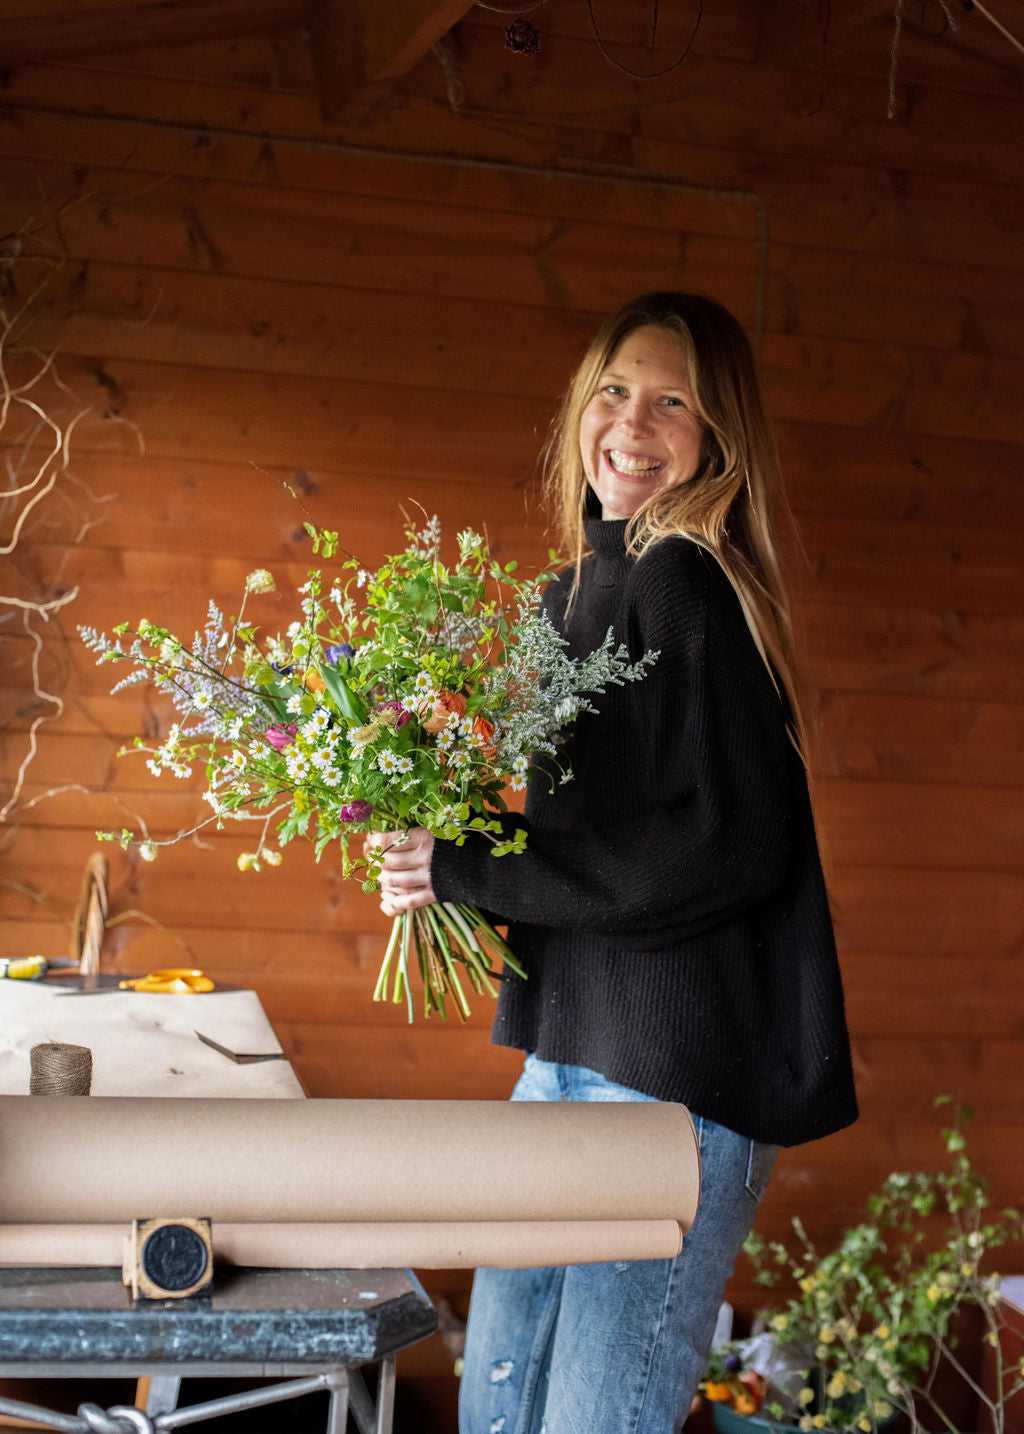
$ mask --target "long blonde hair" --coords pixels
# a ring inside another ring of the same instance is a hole
[[[588,493],[579,440],[582,415],[598,388],[600,378],[623,340],[637,328],[654,327],[678,336],[695,411],[704,428],[700,468],[692,480],[655,492],[639,507],[627,526],[627,546],[635,556],[664,537],[682,535],[694,540],[717,558],[738,596],[749,628],[775,683],[781,682],[789,701],[797,749],[805,753],[807,736],[801,680],[795,656],[790,611],[779,553],[781,525],[794,532],[782,490],[776,445],[765,410],[754,357],[742,326],[726,308],[706,296],[661,290],[639,296],[608,317],[594,337],[565,394],[545,452],[545,479],[550,504],[558,519],[562,541],[577,568],[588,550],[584,530]]]

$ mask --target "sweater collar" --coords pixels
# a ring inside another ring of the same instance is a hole
[[[584,521],[584,531],[587,542],[593,551],[605,560],[625,557],[626,548],[626,531],[629,519],[605,520],[599,517],[589,516]]]

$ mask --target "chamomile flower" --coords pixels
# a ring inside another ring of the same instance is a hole
[[[205,691],[201,691],[194,694],[192,703],[194,710],[201,712],[208,710],[211,705],[211,698],[209,693]]]
[[[520,791],[525,790],[527,786],[527,782],[525,774],[520,772],[515,772],[512,777],[510,783],[510,787],[512,791]]]
[[[393,752],[390,749],[386,748],[378,754],[377,765],[380,770],[387,775],[391,775],[396,771],[398,760]]]
[[[451,761],[452,765],[457,769],[465,768],[469,764],[470,760],[468,753],[463,750],[458,750],[452,754]]]
[[[322,773],[330,766],[332,766],[334,760],[332,752],[326,748],[321,748],[312,753],[310,760],[313,766]]]
[[[289,776],[295,780],[302,781],[310,775],[310,762],[306,755],[297,751],[289,753],[286,759],[286,765]]]
[[[401,774],[407,774],[413,771],[414,767],[412,759],[406,755],[398,757],[396,765],[397,771]]]
[[[239,771],[245,770],[248,760],[244,752],[236,748],[230,755],[228,759],[228,764]]]
[[[159,762],[153,758],[149,758],[146,762],[146,766],[153,775],[159,777],[162,773],[162,768]]]
[[[322,770],[321,777],[324,784],[332,788],[338,786],[342,779],[342,773],[338,768],[332,765],[329,765]]]
[[[294,693],[288,700],[286,704],[286,711],[292,715],[296,715],[302,712],[304,699],[302,693]]]
[[[303,736],[308,739],[313,738],[326,731],[330,724],[330,716],[322,707],[317,709],[303,726]]]

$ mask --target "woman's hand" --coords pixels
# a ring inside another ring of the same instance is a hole
[[[391,917],[437,901],[431,886],[430,869],[434,835],[424,828],[416,827],[404,833],[368,833],[364,840],[364,854],[368,857],[384,853],[380,875],[381,889],[380,906],[385,915]]]

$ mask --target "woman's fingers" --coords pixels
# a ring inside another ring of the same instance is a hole
[[[436,899],[430,883],[430,865],[434,839],[430,832],[422,828],[414,828],[405,833],[369,833],[364,842],[364,852],[380,861],[381,909],[390,917],[430,903]]]

